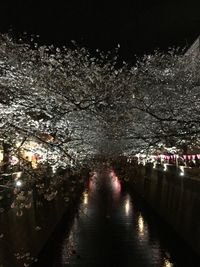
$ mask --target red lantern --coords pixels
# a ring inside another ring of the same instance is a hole
[[[187,155],[183,155],[184,160],[187,160]]]

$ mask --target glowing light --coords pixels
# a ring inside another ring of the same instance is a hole
[[[40,162],[42,158],[44,161],[45,155],[47,158],[46,153],[46,152],[42,146],[42,145],[37,142],[33,141],[26,141],[25,143],[17,142],[16,145],[17,148],[20,149],[21,157],[28,162],[30,162],[31,165],[33,169],[37,168],[38,166],[38,162]],[[10,162],[14,165],[16,165],[18,161],[18,159],[14,156],[12,156],[12,161]]]
[[[185,166],[179,166],[180,172],[180,176],[184,176],[185,172]]]
[[[126,195],[126,199],[125,197],[123,205],[124,204],[123,206],[125,211],[125,213],[128,217],[132,209],[132,204],[131,200],[130,195]]]
[[[0,151],[0,162],[4,161],[3,160],[4,155],[3,157],[3,151]]]
[[[111,182],[113,190],[115,190],[118,194],[121,190],[121,184],[119,179],[116,175],[114,171],[110,171],[109,176],[111,178]]]
[[[16,182],[16,186],[19,187],[23,186],[22,185],[22,181],[18,180]]]
[[[167,164],[164,164],[164,169],[162,170],[167,171]]]
[[[163,267],[173,267],[173,264],[167,259],[165,259]]]
[[[115,177],[114,181],[112,181],[113,187],[114,190],[118,192],[122,191],[121,190],[121,184],[118,178],[119,177]]]
[[[139,233],[143,235],[144,233],[144,220],[142,216],[140,215],[139,214],[138,221],[138,225]]]
[[[129,215],[130,209],[130,201],[131,200],[127,199],[125,205],[125,209],[126,215]]]
[[[86,192],[84,192],[83,197],[83,202],[86,206],[88,203],[88,193]]]
[[[121,184],[118,178],[115,182],[116,190],[119,194],[121,191]]]

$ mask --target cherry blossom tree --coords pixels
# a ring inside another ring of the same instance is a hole
[[[54,173],[62,169],[80,167],[85,162],[90,163],[98,155],[111,158],[120,155],[135,154],[142,151],[146,153],[150,149],[162,144],[170,147],[174,146],[179,147],[190,145],[198,145],[200,129],[199,106],[199,87],[200,75],[199,56],[193,57],[171,50],[167,53],[156,52],[152,55],[146,55],[136,63],[134,67],[130,66],[125,63],[120,67],[116,66],[117,59],[109,58],[109,54],[97,53],[97,57],[92,57],[86,49],[75,46],[73,50],[65,47],[59,48],[52,46],[34,46],[15,42],[7,35],[0,35],[0,94],[0,132],[3,155],[2,166],[2,174],[22,171],[30,181],[30,177],[39,184],[42,189],[44,185],[40,178],[47,173],[53,177],[52,181],[56,181]],[[34,160],[27,154],[27,150],[34,155]],[[55,195],[56,190],[51,190],[50,195]],[[45,196],[45,191],[41,190]]]
[[[135,127],[136,135],[146,141],[148,145],[154,145],[161,142],[168,146],[175,146],[179,147],[186,143],[194,145],[198,143],[200,126],[199,121],[199,111],[200,101],[199,88],[200,74],[199,55],[191,61],[191,57],[183,54],[178,54],[173,51],[169,51],[169,53],[165,54],[157,52],[153,55],[145,56],[142,60],[138,62],[136,67],[132,69],[133,77],[132,81],[133,89],[133,94],[132,109],[136,110],[135,115],[138,114],[136,121],[137,125],[139,123],[138,127]]]

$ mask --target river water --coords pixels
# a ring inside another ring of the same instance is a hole
[[[169,267],[200,266],[197,262],[198,259],[182,241],[178,239],[171,229],[139,200],[130,192],[122,186],[119,179],[112,169],[99,172],[94,172],[88,183],[88,188],[84,191],[78,212],[73,220],[70,229],[66,229],[65,233],[57,248],[53,254],[49,255],[49,262],[44,266],[51,267],[79,266],[90,267],[124,267],[128,266],[137,267]]]

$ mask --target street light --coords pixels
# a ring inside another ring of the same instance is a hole
[[[17,180],[16,183],[16,184],[17,187],[21,187],[22,185],[22,181],[21,180]]]

